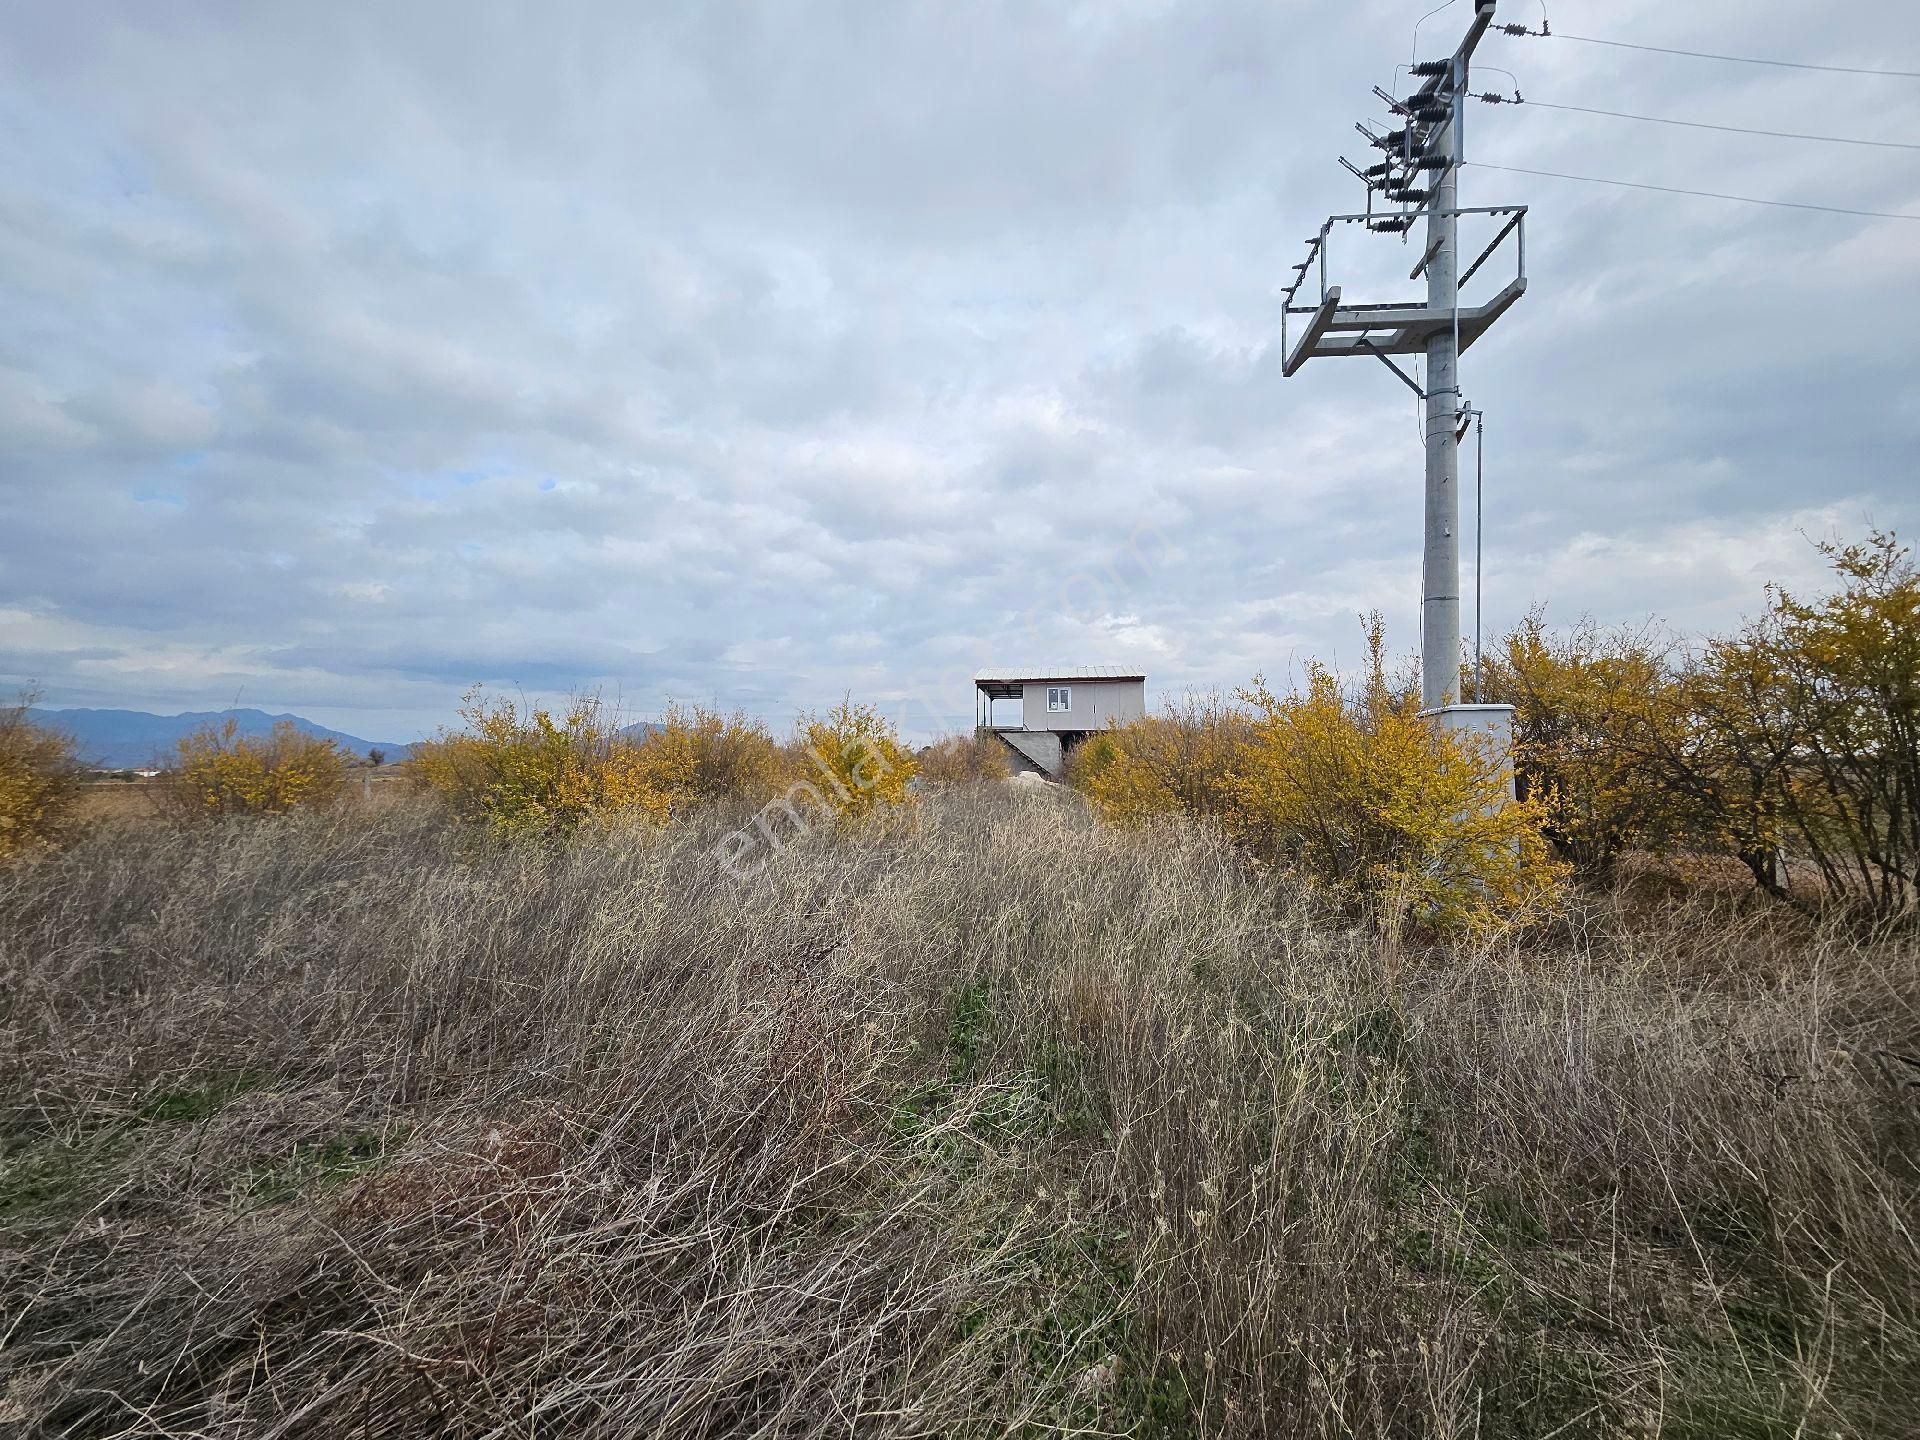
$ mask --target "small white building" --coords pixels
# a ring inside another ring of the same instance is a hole
[[[1067,751],[1088,733],[1145,717],[1145,675],[1119,667],[1084,666],[1047,669],[984,669],[975,676],[977,727],[993,732],[1009,746],[1016,770],[1027,769],[1058,777]],[[1019,701],[1018,722],[995,710],[995,702]]]

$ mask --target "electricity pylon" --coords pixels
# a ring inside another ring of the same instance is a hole
[[[1470,58],[1493,18],[1496,0],[1478,0],[1467,32],[1448,59],[1416,63],[1411,70],[1423,83],[1404,100],[1375,89],[1395,114],[1399,128],[1384,134],[1356,126],[1383,158],[1362,169],[1341,158],[1341,163],[1367,186],[1367,211],[1328,217],[1284,294],[1282,316],[1283,374],[1290,377],[1309,359],[1340,355],[1375,355],[1421,398],[1424,406],[1425,504],[1422,598],[1422,700],[1426,710],[1440,712],[1457,703],[1461,657],[1460,624],[1458,444],[1467,422],[1459,381],[1459,356],[1526,291],[1524,205],[1460,209],[1458,191]],[[1425,302],[1343,305],[1341,286],[1328,284],[1328,249],[1333,227],[1360,224],[1369,232],[1406,235],[1421,216],[1426,217],[1425,248],[1408,279],[1427,278]],[[1460,290],[1511,234],[1515,237],[1516,274],[1505,287],[1480,306],[1460,307]],[[1458,230],[1461,216],[1487,216],[1504,222],[1463,274],[1458,268]],[[1390,357],[1422,354],[1426,362],[1424,389]],[[1319,296],[1312,304],[1297,298],[1317,264]],[[1290,348],[1287,341],[1287,316],[1310,316]]]

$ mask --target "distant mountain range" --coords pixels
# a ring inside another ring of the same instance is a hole
[[[174,754],[177,741],[209,724],[221,728],[231,718],[242,736],[265,736],[280,721],[290,721],[304,734],[333,741],[354,757],[365,757],[371,749],[381,750],[389,763],[407,758],[410,746],[396,742],[371,741],[316,724],[294,714],[271,715],[257,709],[243,708],[165,716],[130,710],[82,709],[35,709],[30,714],[35,723],[66,732],[76,740],[80,759],[89,765],[111,769],[143,767],[168,761]]]

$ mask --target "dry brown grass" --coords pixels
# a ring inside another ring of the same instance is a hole
[[[118,822],[157,819],[161,814],[159,787],[149,780],[122,781],[117,779],[90,780],[81,787],[76,816],[83,822]]]
[[[726,820],[485,851],[413,806],[105,835],[0,877],[0,1421],[26,1433],[110,1435],[1222,1435],[1911,1435],[1920,1400],[1915,1093],[1899,1058],[1920,1049],[1920,976],[1911,935],[1850,936],[1726,898],[1627,908],[1594,898],[1551,936],[1444,954],[1325,920],[1196,826],[1109,832],[1059,790],[972,787],[869,827],[826,827],[736,884],[710,858]]]
[[[113,824],[166,820],[168,802],[164,781],[142,778],[126,781],[115,778],[86,781],[81,787],[75,817],[83,823],[102,822]],[[350,807],[357,805],[383,807],[405,803],[410,796],[405,774],[400,766],[350,769],[334,803]]]

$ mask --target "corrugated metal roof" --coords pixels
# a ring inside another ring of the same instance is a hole
[[[1022,667],[988,667],[976,672],[975,684],[986,683],[1005,684],[1035,682],[1114,680],[1146,680],[1144,673],[1124,667],[1097,666],[1061,666],[1050,668]]]

